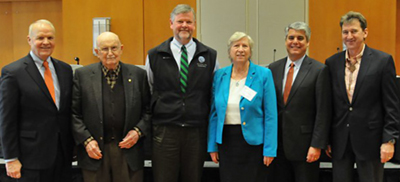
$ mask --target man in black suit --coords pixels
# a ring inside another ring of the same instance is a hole
[[[71,114],[70,108],[71,104],[72,72],[71,67],[67,64],[51,57],[53,51],[55,46],[55,30],[53,25],[48,20],[38,20],[30,25],[27,39],[31,49],[30,53],[25,57],[6,66],[2,70],[2,74],[0,86],[0,131],[6,165],[7,175],[20,181],[25,182],[37,181],[44,182],[58,182],[71,181],[71,175],[72,151],[73,143],[70,124]]]
[[[143,177],[144,158],[143,137],[148,134],[149,122],[150,117],[149,113],[150,93],[145,70],[130,64],[125,64],[120,61],[122,53],[123,47],[117,35],[111,32],[104,32],[98,36],[96,52],[100,62],[92,64],[76,70],[74,78],[72,105],[72,115],[73,135],[78,146],[78,164],[82,169],[83,175],[85,182],[143,182]]]
[[[268,181],[285,182],[319,182],[319,164],[318,160],[321,153],[321,149],[326,149],[328,142],[328,137],[331,119],[331,89],[329,81],[329,73],[327,67],[323,64],[307,56],[306,53],[309,44],[311,29],[303,22],[294,22],[285,29],[286,34],[285,45],[289,56],[273,63],[269,67],[273,74],[274,82],[276,90],[278,107],[278,147],[277,156],[269,170],[268,177]]]
[[[348,50],[335,54],[326,60],[326,64],[330,70],[333,95],[333,116],[331,136],[331,149],[327,153],[332,152],[333,172],[333,182],[353,182],[354,163],[357,163],[357,170],[360,181],[365,182],[379,182],[383,181],[383,164],[393,157],[394,149],[394,145],[399,135],[397,126],[399,122],[399,103],[397,95],[397,90],[395,81],[396,77],[396,73],[393,59],[391,55],[368,47],[364,42],[368,34],[367,23],[363,15],[357,12],[349,12],[342,17],[340,23],[343,41]]]

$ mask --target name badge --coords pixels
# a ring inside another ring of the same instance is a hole
[[[257,92],[250,88],[251,87],[245,86],[242,90],[240,94],[245,98],[250,101],[252,101],[252,100],[257,93]]]

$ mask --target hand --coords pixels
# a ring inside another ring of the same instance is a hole
[[[331,148],[331,147],[329,144],[327,150],[325,150],[326,155],[330,158],[332,158],[331,154],[332,153]]]
[[[90,158],[96,159],[98,160],[102,158],[101,150],[100,149],[96,140],[93,140],[89,142],[86,146],[86,150]]]
[[[128,149],[132,147],[136,144],[139,139],[139,135],[137,131],[133,130],[130,130],[123,140],[119,143],[119,147],[123,149],[124,148]]]
[[[381,146],[381,153],[380,151],[381,159],[381,163],[385,163],[387,162],[393,157],[394,153],[394,144],[390,143],[383,143]]]
[[[214,163],[219,163],[219,156],[218,152],[211,152],[210,154],[211,158]]]
[[[264,156],[263,161],[264,165],[269,166],[272,162],[274,159],[274,157],[270,157]]]
[[[321,149],[318,148],[310,147],[308,151],[307,157],[306,159],[308,160],[305,160],[309,163],[311,163],[317,161],[319,158],[321,153]]]
[[[7,175],[12,178],[18,179],[21,178],[21,171],[22,165],[18,159],[17,160],[8,162],[6,163],[6,167]]]

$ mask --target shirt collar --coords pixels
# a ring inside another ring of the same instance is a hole
[[[289,65],[293,62],[295,66],[295,68],[300,68],[301,65],[306,55],[303,56],[303,57],[297,60],[290,60],[289,56],[288,55],[286,63],[286,68],[290,66]]]
[[[118,76],[120,72],[120,67],[121,67],[119,63],[117,67],[115,70],[110,70],[103,65],[102,66],[102,70],[105,76],[109,76],[111,74],[116,74],[114,75]]]
[[[42,60],[31,51],[30,50],[30,55],[35,63],[36,64],[41,66],[43,65],[43,61],[45,60]],[[50,64],[52,63],[51,61],[51,57],[49,56],[46,61]]]
[[[365,45],[364,43],[362,50],[357,56],[353,57],[354,58],[356,58],[356,61],[361,61],[361,59],[363,55],[365,49]],[[350,60],[351,58],[349,57],[349,53],[347,49],[345,55],[346,60]]]
[[[179,41],[175,39],[175,36],[172,41],[172,44],[178,48],[180,51],[182,46],[182,45]],[[192,46],[194,45],[194,43],[193,38],[189,41],[190,42],[185,45],[186,49],[187,49]]]

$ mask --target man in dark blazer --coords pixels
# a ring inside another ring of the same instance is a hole
[[[368,34],[367,23],[363,15],[357,12],[349,12],[342,17],[340,23],[343,42],[346,46],[348,50],[335,54],[326,60],[326,64],[330,70],[333,95],[333,116],[331,136],[331,149],[327,153],[332,152],[333,172],[333,182],[349,182],[354,180],[353,177],[354,162],[357,164],[357,170],[360,181],[365,182],[379,182],[383,181],[383,164],[393,157],[394,149],[394,145],[399,135],[398,129],[399,117],[399,106],[395,81],[396,77],[396,73],[393,59],[391,55],[368,47],[364,42]]]
[[[306,52],[309,45],[310,35],[310,28],[303,22],[294,22],[285,29],[286,36],[285,41],[288,57],[284,58],[273,63],[269,67],[273,74],[277,97],[278,109],[278,147],[277,156],[270,168],[268,175],[269,181],[284,182],[319,182],[319,158],[321,153],[321,149],[326,149],[328,142],[329,131],[331,119],[331,89],[329,81],[329,73],[327,67],[323,64],[307,56]]]
[[[30,53],[25,57],[6,66],[2,70],[2,74],[0,86],[0,126],[1,142],[3,146],[3,151],[6,164],[7,175],[22,182],[30,182],[34,181],[47,182],[63,182],[71,181],[72,150],[73,144],[70,121],[71,117],[71,113],[70,109],[71,103],[72,73],[71,67],[67,64],[51,57],[53,51],[55,46],[55,30],[53,25],[48,20],[38,20],[30,25],[29,29],[28,42],[31,47]]]
[[[143,137],[148,134],[149,120],[149,111],[150,93],[145,70],[133,65],[125,64],[120,61],[122,53],[123,47],[117,35],[110,32],[104,32],[98,36],[96,52],[101,62],[92,64],[76,70],[74,78],[72,105],[72,115],[73,135],[78,146],[78,164],[82,169],[83,175],[85,182],[128,182],[143,182],[144,151],[143,144]]]

